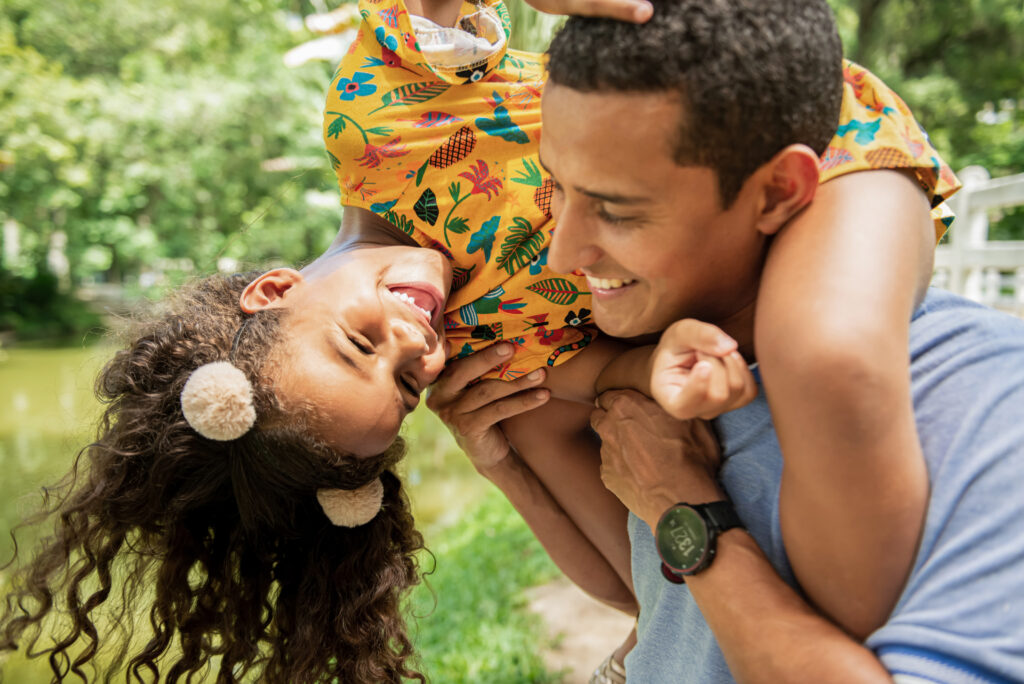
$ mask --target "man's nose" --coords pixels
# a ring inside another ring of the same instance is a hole
[[[548,254],[548,265],[554,272],[567,273],[587,267],[599,260],[602,251],[593,243],[590,227],[575,208],[566,203],[557,218]]]

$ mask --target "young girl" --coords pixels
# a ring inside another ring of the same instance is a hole
[[[44,619],[59,606],[73,617],[67,631],[43,646],[58,678],[87,668],[101,642],[94,618],[115,590],[115,613],[150,584],[154,590],[150,640],[140,648],[123,647],[128,668],[141,678],[177,641],[182,656],[159,666],[169,678],[201,671],[217,656],[218,677],[230,682],[256,671],[266,681],[391,681],[418,676],[408,663],[412,651],[399,608],[402,595],[418,578],[414,553],[421,548],[400,483],[389,468],[403,453],[395,437],[402,419],[441,370],[446,351],[458,357],[505,340],[515,348],[492,374],[529,388],[544,380],[561,402],[546,415],[542,431],[512,437],[566,514],[556,523],[575,530],[573,545],[547,546],[572,579],[615,605],[632,607],[624,508],[600,485],[595,452],[579,446],[596,377],[621,348],[595,344],[584,277],[549,273],[543,265],[550,236],[550,184],[538,166],[540,62],[535,56],[505,50],[507,19],[501,4],[464,8],[458,35],[414,18],[400,5],[366,2],[359,40],[331,84],[324,129],[347,209],[340,236],[323,256],[306,268],[208,279],[175,296],[163,315],[141,325],[99,378],[98,394],[109,403],[96,442],[83,450],[83,469],[53,508],[57,530],[15,581],[0,621],[0,649],[34,643]],[[836,153],[853,169],[865,166],[863,149],[840,137]],[[858,106],[869,112],[887,92],[878,84]],[[724,354],[721,367],[736,369],[737,357]]]

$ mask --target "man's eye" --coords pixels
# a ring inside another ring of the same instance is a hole
[[[367,343],[363,341],[353,337],[349,337],[350,342],[364,355],[369,355],[373,353],[373,349]]]
[[[602,207],[597,210],[598,217],[603,221],[609,224],[623,224],[634,220],[633,217],[615,215],[608,212]]]

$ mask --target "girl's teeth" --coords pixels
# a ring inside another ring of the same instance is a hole
[[[591,276],[587,276],[588,282],[593,289],[604,289],[608,290],[613,289],[617,289],[633,283],[636,279],[629,279],[625,280],[613,278],[609,279],[603,278],[598,278]]]
[[[407,303],[424,313],[429,319],[432,316],[431,311],[424,309],[417,304],[414,298],[401,292],[396,292],[392,291],[391,294],[402,301]]]

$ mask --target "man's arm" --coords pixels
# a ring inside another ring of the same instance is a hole
[[[717,555],[709,568],[685,581],[723,652],[730,669],[738,682],[837,682],[850,683],[891,682],[889,674],[872,653],[817,613],[779,576],[751,536],[742,529],[733,529],[719,536]],[[602,438],[602,480],[625,504],[654,530],[662,513],[675,502],[704,503],[726,498],[716,478],[719,457],[714,437],[704,423],[698,421],[680,422],[669,417],[652,401],[632,391],[602,394],[599,410],[595,411],[591,422]]]

